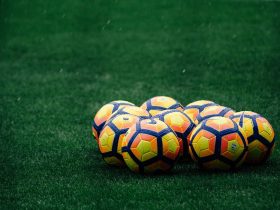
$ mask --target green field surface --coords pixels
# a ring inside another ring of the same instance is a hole
[[[115,0],[52,1],[42,0],[0,0],[0,114],[1,118],[0,173],[0,209],[140,209],[280,209],[280,149],[277,141],[280,128],[280,1],[242,0],[223,0],[211,1],[191,0],[171,1],[165,0],[143,1]],[[184,105],[199,99],[209,99],[238,111],[251,110],[259,113],[270,121],[276,133],[276,148],[268,162],[260,166],[245,166],[235,172],[206,172],[201,170],[193,163],[178,163],[170,174],[155,176],[146,176],[134,174],[126,168],[121,169],[110,167],[103,161],[91,132],[91,125],[94,113],[104,104],[113,100],[128,100],[140,106],[145,100],[157,95],[166,95],[175,98]]]

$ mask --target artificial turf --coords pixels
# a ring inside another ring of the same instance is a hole
[[[279,209],[280,173],[280,150],[276,141],[276,148],[272,156],[266,164],[256,167],[244,167],[234,173],[201,172],[193,163],[178,163],[171,174],[156,176],[142,176],[134,174],[127,169],[120,169],[107,166],[101,157],[91,133],[91,121],[94,113],[105,103],[119,99],[131,101],[139,105],[148,98],[157,95],[167,95],[175,98],[185,105],[199,99],[209,99],[237,110],[250,110],[260,113],[268,119],[275,129],[277,141],[279,130],[280,76],[280,2],[259,0],[179,1],[156,0],[152,1],[104,0],[65,1],[25,0],[10,1],[0,0],[0,98],[1,134],[0,157],[0,209],[20,208],[33,209],[41,208],[104,209]]]

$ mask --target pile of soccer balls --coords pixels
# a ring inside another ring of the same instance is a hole
[[[202,100],[191,103],[184,107],[178,102],[170,97],[159,96],[150,99],[138,107],[131,103],[126,101],[114,101],[103,106],[97,113],[94,118],[92,129],[93,134],[98,144],[99,149],[105,162],[114,166],[123,166],[127,165],[132,171],[139,173],[156,173],[169,171],[179,159],[188,161],[193,160],[202,168],[206,169],[223,170],[235,169],[241,166],[244,162],[250,164],[260,164],[267,160],[274,148],[274,132],[272,127],[268,121],[259,114],[249,111],[236,112],[229,108],[217,104],[211,101]]]

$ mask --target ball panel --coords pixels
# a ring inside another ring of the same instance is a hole
[[[149,113],[145,110],[138,107],[125,107],[124,106],[123,111],[136,116],[143,117],[141,116],[146,117],[150,117]]]
[[[117,166],[124,166],[124,162],[118,158],[116,157],[112,156],[110,157],[103,157],[104,160],[107,164]]]
[[[131,157],[128,153],[129,152],[124,152],[122,153],[123,157],[123,158],[127,166],[133,171],[137,173],[138,171],[139,173],[139,166]]]
[[[141,123],[140,124],[140,128],[143,129],[148,130],[153,132],[157,132],[158,128],[157,127],[157,123],[151,120],[152,121]]]
[[[207,100],[198,100],[200,101],[196,101],[189,104],[185,107],[184,112],[186,114],[195,122],[196,119],[199,113],[201,112],[207,107],[213,106],[217,105],[217,104],[211,101]]]
[[[256,113],[251,111],[246,111],[242,112],[239,113],[242,113],[247,116],[255,117],[259,115],[259,114]]]
[[[149,114],[150,112],[151,116],[154,116],[160,113],[162,111],[160,110],[149,110]]]
[[[142,121],[141,120],[140,125],[141,129],[145,129],[150,131],[152,132],[156,132],[158,133],[168,128],[168,126],[163,122],[159,120],[153,119],[150,120]]]
[[[143,162],[147,160],[157,156],[157,153],[153,152],[152,149],[152,145],[150,141],[144,140],[142,139],[139,143],[136,148],[137,149],[139,153],[137,153],[141,155],[140,156],[139,160],[143,161]],[[155,141],[156,141],[156,139],[152,140]]]
[[[183,112],[184,111],[184,107],[180,104],[176,105],[175,107],[175,105],[170,108],[171,109],[175,109]]]
[[[215,106],[210,106],[205,108],[202,112],[200,112],[195,121],[196,125],[197,124],[201,122],[206,119],[209,119],[211,117],[229,117],[233,115],[234,113],[234,111],[229,108],[223,106],[217,105],[213,105]]]
[[[200,136],[202,137],[198,138],[196,142],[192,143],[192,145],[197,155],[202,158],[205,157],[213,155],[215,151],[215,147],[216,137],[214,136],[210,138],[204,137],[206,136]]]
[[[248,152],[246,160],[247,163],[257,164],[262,162],[265,159],[266,155],[267,151],[268,153],[268,148],[264,145],[258,140],[255,140],[249,144],[248,148]]]
[[[147,104],[148,103],[144,103],[139,107],[145,110],[147,110],[148,109]]]
[[[159,160],[155,162],[144,167],[144,172],[149,174],[152,173],[159,173],[168,171],[173,167],[163,161]]]
[[[207,100],[199,100],[194,102],[193,102],[187,105],[187,107],[190,106],[198,106],[198,107],[211,104],[215,104],[215,102]]]
[[[132,103],[124,100],[117,100],[113,101],[110,103],[122,105],[127,105],[134,106],[136,105]]]
[[[208,139],[216,138],[215,137],[215,135],[209,131],[205,130],[201,127],[199,127],[193,131],[191,138],[191,143],[194,144],[192,143],[197,143],[200,138],[204,137]]]
[[[193,145],[191,145],[190,147],[189,145],[189,151],[188,149],[191,159],[196,162],[198,161],[198,160],[194,154],[193,149]]]
[[[157,156],[157,154],[153,152],[150,151],[142,155],[141,161],[144,162],[149,160]]]
[[[99,148],[102,154],[103,153],[104,153],[112,151],[112,147],[115,135],[115,132],[108,126],[106,126],[103,130],[100,136],[99,141]]]
[[[236,133],[232,133],[222,137],[221,152],[222,155],[232,161],[234,161],[238,159],[242,154],[244,150],[244,146],[242,140],[240,143],[240,138],[238,134]]]
[[[231,129],[233,129],[235,126],[232,120],[225,118],[220,118],[212,117],[214,118],[209,118],[205,124],[205,125],[214,129],[220,132],[224,130]]]
[[[239,132],[238,134],[240,138],[238,138],[239,143],[242,144],[243,143],[245,149],[247,150],[248,148],[248,140],[246,134],[246,133],[243,128],[238,125],[237,124],[237,128]],[[242,140],[242,143],[241,142]]]
[[[93,124],[92,127],[92,134],[97,141],[97,144],[99,140],[98,136],[98,133],[95,127],[94,126]]]
[[[107,120],[112,113],[112,111],[114,107],[114,105],[112,104],[107,104],[101,108],[97,113],[94,119],[95,124],[98,126],[100,125]]]
[[[136,148],[131,148],[131,151],[134,156],[139,160],[141,161],[142,157],[142,155],[140,151]]]
[[[157,138],[156,137],[151,140],[149,140],[151,144],[150,147],[150,151],[156,154],[158,153],[158,149],[157,145],[158,147],[157,142]],[[142,139],[145,140],[146,140],[148,135],[146,134],[141,134]]]
[[[175,127],[178,127],[179,128],[183,126],[186,120],[186,118],[188,122],[188,120],[185,116],[185,118],[183,118],[182,113],[178,112],[172,112],[170,113],[165,115],[164,118],[164,122]],[[182,133],[182,130],[178,130],[181,131]]]
[[[123,141],[122,147],[123,146],[128,146],[129,141],[133,142],[134,138],[133,140],[133,137],[137,131],[136,124],[135,124],[131,126],[125,134]]]
[[[132,143],[130,147],[130,148],[132,152],[135,156],[136,157],[140,160],[141,160],[141,157],[142,155],[137,148],[138,145],[141,141],[142,140],[140,134],[139,134],[132,140],[131,144]],[[128,137],[125,138],[128,139]]]
[[[200,116],[204,118],[205,117],[211,115],[217,115],[222,111],[224,107],[220,106],[210,106],[212,107],[207,107],[204,111],[200,113]]]
[[[190,127],[195,127],[195,125],[191,119],[190,119],[181,112],[173,112],[175,113],[171,113],[166,116],[165,117],[165,121],[172,129],[173,130],[177,132],[184,133]],[[171,115],[175,114],[174,115],[174,116]],[[167,120],[170,119],[170,121]]]
[[[187,108],[189,109],[184,109],[184,113],[188,115],[193,121],[195,121],[199,113],[199,109],[195,108]]]
[[[149,118],[150,116],[150,114],[145,110],[135,106],[126,106],[124,107],[123,107],[119,109],[110,116],[110,119],[112,119],[119,115],[125,114],[129,114],[135,116],[145,119],[145,118]]]
[[[273,141],[274,137],[274,132],[272,127],[268,121],[264,118],[262,117],[260,117],[256,119],[257,124],[259,133],[262,137],[264,137],[267,141],[271,143]]]
[[[142,139],[141,140],[141,135],[139,134],[132,140],[130,141],[132,142],[130,148],[137,148],[138,144],[140,143]],[[129,137],[126,137],[127,140]],[[153,138],[153,136],[150,137]]]
[[[122,153],[122,146],[123,140],[125,136],[125,134],[121,134],[119,137],[118,143],[117,146],[117,153],[121,155]]]
[[[170,132],[170,133],[165,134],[162,138],[163,155],[168,158],[173,160],[177,160],[176,159],[178,156],[180,148],[178,139],[177,138],[174,134],[175,133]]]
[[[149,157],[151,158],[157,156],[157,138],[154,136],[146,134],[141,133],[137,135],[133,141],[130,148],[131,148],[132,153],[140,160],[142,161],[146,161],[148,158]],[[149,153],[146,155],[144,154]]]
[[[151,105],[153,106],[157,106],[165,108],[168,108],[177,103],[177,101],[172,98],[164,96],[157,96],[159,97],[155,97],[151,99]]]
[[[177,136],[177,137],[179,144],[179,154],[182,158],[182,156],[187,156],[188,153],[188,146],[186,141],[185,143],[183,142],[187,140],[182,140],[182,138],[181,138]],[[187,153],[187,154],[183,154],[186,153]]]
[[[254,123],[253,119],[249,118],[243,118],[243,124],[242,128],[243,128],[245,132],[247,137],[249,137],[253,135],[254,133],[254,128],[253,130],[254,124]]]
[[[201,128],[203,124],[201,123],[199,124],[191,131],[190,136],[188,140],[188,145],[190,145],[191,141],[197,134],[201,129]]]
[[[230,110],[223,115],[223,116],[228,118],[234,114],[236,112],[232,110]]]
[[[215,170],[229,170],[231,168],[230,165],[227,164],[217,159],[215,160],[213,160],[202,164],[202,167],[206,169]]]
[[[118,129],[122,129],[120,128],[124,127],[124,123],[123,125],[124,122],[123,118],[121,121],[119,117],[111,120],[112,124]]]

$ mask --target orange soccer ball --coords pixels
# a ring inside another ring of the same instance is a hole
[[[154,119],[158,119],[166,123],[176,134],[179,141],[180,147],[180,155],[183,159],[187,159],[189,157],[188,150],[188,146],[190,139],[190,135],[192,131],[195,127],[195,125],[191,118],[183,112],[178,110],[166,110],[159,113],[155,116],[154,115]]]
[[[248,145],[247,139],[245,133],[241,127],[239,127],[237,123],[228,118],[222,117],[213,117],[203,121],[194,129],[191,135],[190,145],[189,148],[192,159],[201,167],[205,169],[227,170],[237,168],[243,163],[247,155]]]
[[[102,130],[107,120],[109,119],[113,112],[114,112],[120,108],[122,107],[131,106],[135,106],[134,104],[127,101],[117,100],[119,101],[113,101],[101,107],[96,114],[93,121],[92,126],[92,131],[93,135],[97,141],[98,141],[100,133]]]
[[[137,173],[145,173],[145,174],[166,172],[170,170],[174,165],[179,157],[179,153],[180,147],[179,142],[175,134],[170,127],[163,122],[157,119],[146,119],[138,122],[130,128],[127,132],[122,145],[122,155],[125,162],[128,167],[133,171]]]
[[[153,116],[154,116],[159,113],[159,112],[164,110],[175,109],[183,111],[184,108],[183,107],[179,102],[174,99],[170,97],[164,96],[157,96],[148,100],[141,105],[141,108],[146,110]]]
[[[250,164],[257,164],[265,162],[269,158],[274,148],[275,144],[275,134],[273,129],[271,125],[267,119],[256,113],[249,111],[245,111],[241,112],[238,112],[231,116],[230,118],[239,124],[244,130],[248,140],[248,153],[247,157],[245,161]]]
[[[213,105],[215,106],[211,106],[207,107],[201,112],[197,115],[195,122],[197,124],[201,123],[202,121],[212,117],[229,117],[235,113],[231,108],[226,107],[218,105]]]
[[[123,138],[124,138],[125,134],[130,127],[140,120],[138,117],[132,115],[124,114],[125,115],[120,115],[108,121],[105,125],[100,135],[99,140],[99,148],[103,158],[108,165],[120,166],[124,165],[124,161],[123,160],[121,151]]]
[[[186,114],[195,122],[196,119],[199,113],[200,113],[206,108],[211,106],[215,106],[219,105],[215,103],[215,102],[207,100],[200,100],[193,102],[184,107],[184,113]]]

